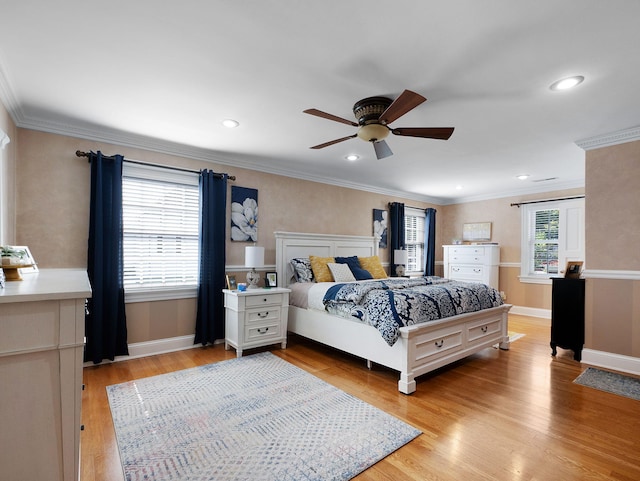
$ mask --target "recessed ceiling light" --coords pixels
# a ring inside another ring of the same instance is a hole
[[[570,89],[578,85],[584,81],[584,76],[573,76],[566,78],[562,79],[555,82],[550,86],[550,89],[556,91],[561,90],[565,90]]]
[[[239,124],[240,123],[235,120],[231,119],[226,119],[222,121],[222,125],[223,125],[228,128],[234,128],[238,126]]]
[[[462,190],[463,186],[462,188],[462,185],[458,185],[454,188],[456,188],[456,190]]]
[[[351,161],[355,161],[359,159],[359,155],[354,154],[350,154],[345,157],[345,159]]]
[[[517,176],[517,179],[521,180],[525,180],[531,176],[528,174],[522,174]]]

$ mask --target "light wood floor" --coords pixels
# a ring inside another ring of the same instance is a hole
[[[364,361],[291,335],[287,350],[280,350],[278,345],[269,348],[273,353],[336,386],[422,430],[423,434],[360,475],[355,480],[561,480],[640,480],[640,402],[577,385],[572,382],[586,367],[573,360],[571,351],[559,350],[557,358],[551,358],[549,344],[549,321],[512,315],[509,330],[526,334],[506,351],[491,348],[449,367],[418,378],[417,392],[408,396],[397,392],[397,373],[380,367],[368,372]],[[223,344],[84,369],[83,420],[85,427],[81,440],[81,481],[121,481],[123,477],[105,389],[108,385],[236,357],[234,351],[225,351]]]

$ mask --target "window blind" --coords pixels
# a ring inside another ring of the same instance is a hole
[[[405,247],[407,251],[408,263],[405,271],[412,272],[424,271],[424,245],[425,217],[423,212],[418,210],[412,211],[407,208],[405,211]]]
[[[197,174],[172,171],[166,169],[129,165],[125,164],[123,175],[123,228],[124,284],[126,290],[186,287],[197,286],[198,269],[199,231],[199,191]]]
[[[554,274],[558,274],[559,236],[559,229],[560,211],[556,209],[550,210],[537,210],[532,218],[534,224],[530,230],[534,237],[530,241],[531,247],[533,251],[533,272],[537,273]]]

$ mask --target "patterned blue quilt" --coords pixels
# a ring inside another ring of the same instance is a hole
[[[323,300],[326,310],[330,313],[344,317],[354,317],[376,328],[391,347],[400,336],[399,328],[502,305],[503,301],[498,291],[484,284],[453,281],[435,276],[419,278],[392,278],[374,281],[343,283],[336,284],[328,289]]]

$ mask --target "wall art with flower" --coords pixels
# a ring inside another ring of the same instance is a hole
[[[256,189],[233,186],[231,188],[231,241],[244,241],[257,242],[258,216],[258,190]]]
[[[387,231],[388,219],[387,221],[388,213],[386,210],[373,209],[373,235],[379,238],[379,248],[387,248]]]

